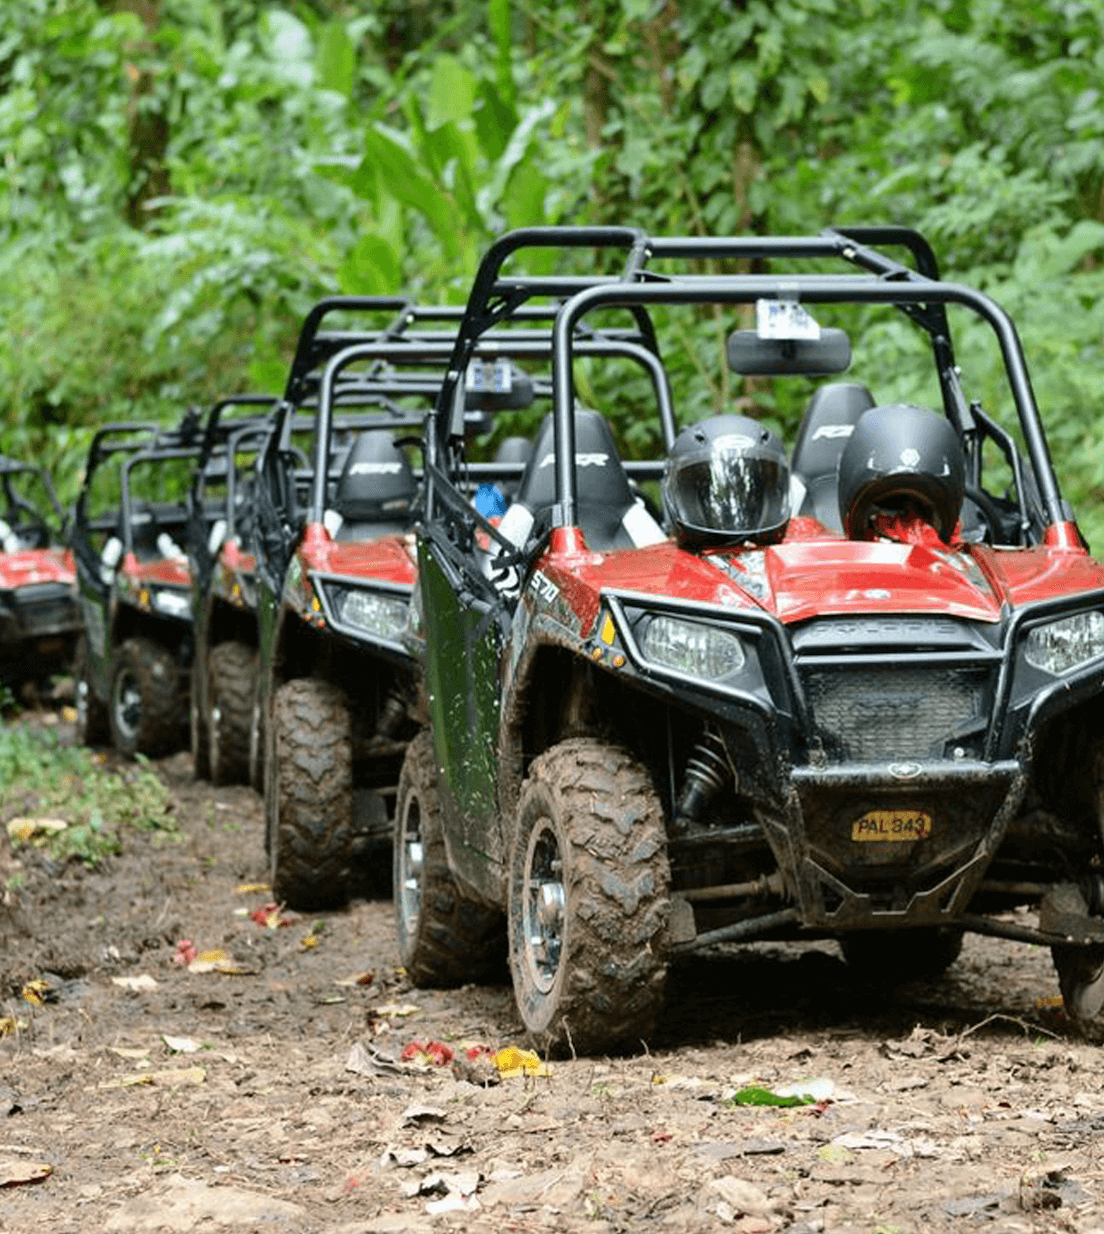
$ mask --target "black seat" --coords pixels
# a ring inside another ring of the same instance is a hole
[[[635,498],[617,453],[609,426],[598,412],[578,408],[575,413],[576,518],[590,548],[596,551],[633,546],[633,541],[623,524],[625,516],[635,506]],[[536,527],[547,521],[556,498],[555,487],[554,423],[550,414],[544,420],[533,444],[533,452],[519,483],[514,501],[532,512]]]
[[[528,438],[521,436],[511,436],[503,440],[499,445],[494,456],[495,463],[516,465],[523,468],[532,458],[534,451],[534,443]],[[502,477],[497,480],[497,486],[507,498],[514,498],[520,480]]]
[[[157,545],[158,528],[153,508],[149,503],[132,501],[129,509],[131,541],[131,549],[139,561],[148,561],[160,556]],[[120,511],[118,535],[122,538],[122,529],[123,515]]]
[[[370,540],[384,535],[403,533],[409,529],[417,491],[417,482],[406,455],[395,446],[393,438],[388,430],[367,430],[360,433],[350,448],[335,490],[333,507],[342,520],[335,537],[339,540]]]
[[[837,477],[839,458],[860,416],[876,404],[870,392],[863,384],[842,382],[824,385],[816,390],[804,415],[791,458],[791,473],[803,488],[803,495],[794,515],[813,517],[830,530],[842,532],[842,521],[839,509]]]

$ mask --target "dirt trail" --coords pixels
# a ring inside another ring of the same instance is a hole
[[[973,937],[946,977],[894,990],[856,980],[829,947],[723,949],[678,968],[661,1030],[637,1057],[554,1062],[551,1075],[498,1079],[484,1054],[469,1063],[464,1048],[520,1042],[507,986],[415,991],[396,968],[389,901],[381,899],[271,927],[250,917],[268,897],[238,888],[264,880],[260,802],[247,788],[217,789],[193,781],[187,755],[157,764],[176,801],[179,843],[140,833],[97,873],[11,852],[0,832],[0,888],[23,876],[0,910],[0,1011],[27,1024],[0,1042],[0,1232],[286,1230],[299,1232],[715,1230],[766,1231],[1104,1231],[1104,1099],[1098,1050],[1074,1038],[1047,1002],[1058,993],[1048,954],[1038,949]],[[235,973],[191,971],[176,962],[180,940],[229,953]],[[735,1094],[791,1084],[820,1100],[790,1108],[739,1104]],[[452,1065],[401,1061],[413,1041],[444,1044],[458,1056]],[[47,976],[53,999],[37,1009],[19,998],[25,981]]]

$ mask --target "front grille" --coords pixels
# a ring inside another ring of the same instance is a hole
[[[802,673],[802,681],[824,754],[833,762],[851,761],[864,762],[901,758],[918,759],[943,757],[945,744],[975,726],[984,714],[986,677],[985,669],[929,666],[902,667],[862,665],[811,667]]]

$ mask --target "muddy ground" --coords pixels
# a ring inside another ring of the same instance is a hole
[[[397,967],[388,899],[360,900],[341,911],[275,924],[263,921],[266,893],[241,889],[265,878],[260,801],[250,790],[196,784],[187,754],[156,764],[173,797],[181,836],[169,844],[142,832],[96,873],[71,864],[59,869],[0,838],[0,981],[0,1012],[22,1025],[0,1041],[0,1231],[19,1232],[282,1230],[350,1234],[373,1231],[865,1231],[1104,1231],[1104,1095],[1098,1049],[1076,1039],[1062,1019],[1050,957],[1043,949],[973,937],[945,977],[895,989],[856,979],[828,946],[720,948],[675,970],[666,1020],[640,1055],[555,1062],[550,1075],[501,1079],[483,1055],[468,1063],[464,1049],[521,1042],[508,987],[413,990]],[[787,1085],[811,1092],[821,1100],[793,1108],[737,1104],[735,1093]],[[182,939],[201,952],[222,948],[231,972],[180,964]],[[452,1064],[401,1058],[413,1042],[443,1044],[458,1056]],[[35,1008],[20,996],[26,982],[48,981],[52,999]]]

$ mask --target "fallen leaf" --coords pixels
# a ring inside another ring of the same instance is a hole
[[[803,1106],[815,1104],[816,1099],[811,1096],[789,1094],[783,1095],[761,1086],[749,1086],[734,1093],[727,1101],[733,1105],[790,1107]]]
[[[11,1016],[0,1017],[0,1039],[14,1034],[29,1027],[27,1021],[17,1019]]]
[[[187,966],[189,972],[201,973],[216,972],[233,975],[247,975],[252,971],[242,966],[225,950],[218,948],[197,953]]]
[[[533,1076],[546,1077],[552,1074],[551,1070],[544,1064],[535,1052],[510,1045],[497,1050],[494,1055],[494,1063],[501,1078],[506,1079],[522,1076]]]
[[[271,894],[271,888],[269,884],[260,882],[254,883],[243,883],[238,885],[235,889],[237,894]]]
[[[448,1116],[444,1108],[428,1105],[411,1105],[405,1109],[400,1117],[400,1125],[415,1124],[427,1121],[442,1121]]]
[[[822,1077],[811,1077],[780,1085],[774,1085],[770,1091],[782,1097],[801,1097],[808,1098],[810,1102],[821,1102],[831,1100],[836,1094],[836,1086],[830,1079]]]
[[[180,1037],[163,1034],[161,1039],[168,1048],[174,1052],[179,1053],[194,1053],[201,1048],[201,1044],[188,1037]]]
[[[0,1158],[0,1187],[14,1186],[44,1181],[52,1172],[53,1167],[47,1163],[5,1158]]]
[[[149,1071],[138,1074],[120,1077],[103,1082],[94,1087],[101,1090],[151,1085],[199,1085],[206,1081],[206,1070],[198,1066],[188,1068],[157,1071]]]
[[[360,973],[346,978],[334,980],[336,985],[345,987],[354,986],[367,986],[372,984],[375,979],[375,973],[370,971]]]
[[[283,914],[281,906],[274,902],[270,902],[250,912],[250,919],[264,928],[273,929],[290,926],[300,918],[294,913]]]
[[[150,1051],[146,1048],[114,1047],[108,1047],[111,1052],[122,1058],[132,1060],[140,1060],[147,1059]]]
[[[7,828],[9,839],[12,843],[29,843],[34,839],[65,830],[68,826],[67,820],[49,817],[17,817],[8,821]]]
[[[21,996],[24,1001],[33,1006],[39,1007],[44,1006],[47,1001],[53,1001],[57,995],[51,995],[51,987],[47,981],[40,979],[36,979],[27,983],[22,987]]]
[[[443,1043],[431,1040],[424,1043],[417,1041],[410,1042],[404,1049],[401,1055],[401,1061],[434,1066],[444,1066],[452,1062],[455,1056],[453,1050]]]
[[[375,1015],[387,1017],[402,1018],[417,1014],[421,1010],[419,1006],[412,1004],[405,1004],[390,1003],[377,1005],[373,1010]]]
[[[361,1042],[356,1042],[351,1048],[344,1069],[357,1074],[369,1076],[392,1075],[401,1075],[407,1070],[394,1058],[370,1047],[366,1046]]]
[[[138,992],[154,990],[158,985],[154,978],[146,974],[141,974],[136,976],[129,976],[111,977],[112,983],[125,989]]]

